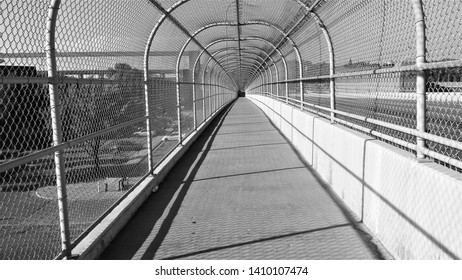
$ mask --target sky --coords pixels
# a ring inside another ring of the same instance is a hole
[[[328,1],[318,12],[331,33],[337,64],[342,65],[349,61],[396,62],[415,59],[414,18],[410,1],[392,0],[372,1],[355,0],[351,1]],[[134,51],[143,52],[150,32],[161,14],[148,1],[108,0],[83,0],[75,1],[63,0],[57,22],[57,52],[97,52]],[[46,69],[45,58],[39,57],[7,58],[2,54],[43,52],[45,44],[47,9],[50,0],[1,0],[0,5],[0,58],[6,59],[6,64],[34,65],[39,69]],[[454,0],[424,0],[427,30],[428,61],[437,61],[448,59],[462,59],[462,42],[460,34],[462,23],[462,1]],[[231,1],[207,0],[192,0],[174,12],[188,28],[193,29],[225,16],[223,9]],[[119,62],[130,64],[132,67],[141,68],[143,64],[143,56],[114,56],[62,58],[58,60],[58,68],[63,69],[87,68],[106,69]],[[316,62],[328,57],[324,44],[316,42],[325,39],[319,35],[312,37],[315,28],[309,26],[293,35],[299,45],[305,60]],[[276,6],[262,5],[262,0],[253,0],[242,6],[246,9],[242,16],[243,20],[270,18],[280,18],[283,10],[290,11],[291,2],[278,1]],[[167,21],[157,35],[152,47],[153,50],[179,50],[187,38],[182,32]],[[174,68],[176,57],[159,57],[156,62],[149,64],[153,69]],[[191,10],[192,4],[204,4],[204,9]],[[253,32],[260,32],[262,36],[270,36],[260,28]]]

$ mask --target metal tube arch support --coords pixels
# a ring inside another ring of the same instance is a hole
[[[267,26],[276,30],[284,36],[284,39],[287,39],[291,45],[295,52],[299,66],[298,68],[299,72],[299,77],[303,79],[303,63],[301,55],[298,47],[292,38],[289,36],[290,32],[286,33],[279,27],[273,24],[263,21],[249,21],[242,24],[243,25],[263,25]],[[303,103],[303,83],[301,80],[299,84],[300,86],[300,92],[301,100]],[[269,56],[265,59],[268,59],[274,51],[271,53],[267,55]],[[279,47],[278,45],[275,46]]]
[[[257,57],[261,59],[268,67],[268,69],[270,65],[266,63],[262,57],[256,54],[249,52],[245,52],[243,53],[254,55],[254,57]],[[216,59],[216,61],[220,62],[221,65],[224,65],[221,63],[221,59],[227,57],[227,56],[236,55],[232,53],[228,54],[226,54],[222,56],[221,57]],[[220,53],[224,51],[226,51],[226,49],[222,49],[213,53],[212,56],[215,56]],[[211,60],[211,58],[209,58],[204,68],[206,68],[207,67]],[[273,63],[275,65],[274,61],[271,57],[270,59]],[[271,69],[268,70],[271,72]],[[242,49],[245,50],[245,49],[246,48]],[[256,47],[255,49],[257,49]],[[197,63],[197,60],[196,61]]]
[[[61,2],[60,0],[52,0],[49,7],[48,12],[46,43],[45,51],[47,60],[48,71],[48,75],[51,79],[49,85],[49,92],[53,137],[53,145],[58,147],[62,142],[62,133],[60,107],[58,93],[58,88],[56,80],[57,76],[56,50],[55,41],[56,24]],[[69,224],[68,203],[66,185],[66,176],[64,163],[63,150],[58,150],[54,152],[55,171],[59,213],[60,228],[61,244],[61,248],[66,258],[71,259],[72,257]]]
[[[262,57],[257,54],[253,52],[247,51],[250,50],[257,50],[261,51],[262,50],[256,47],[244,47],[246,48],[241,48],[241,52],[245,53],[246,54],[251,54],[261,58],[262,61],[264,61],[263,57]],[[215,56],[220,53],[224,51],[235,50],[237,50],[237,48],[230,48],[226,49],[222,49],[215,52],[211,55]],[[217,58],[218,62],[222,57],[226,57],[226,55]],[[274,61],[272,58],[270,59],[273,63],[274,65]],[[233,53],[228,54],[231,55],[233,55]]]
[[[179,7],[185,3],[189,2],[191,0],[180,0],[173,4],[169,9],[164,12],[160,18],[159,18],[151,31],[145,46],[143,63],[144,61],[144,75],[145,97],[145,112],[147,118],[146,120],[147,142],[149,173],[153,172],[154,167],[152,155],[152,147],[153,149],[152,140],[151,122],[150,109],[150,105],[149,98],[150,100],[149,82],[149,53],[155,36],[165,20],[167,19],[169,14]],[[152,0],[149,1],[153,2]]]
[[[144,58],[145,66],[145,75],[147,75],[147,72],[149,55],[148,55],[154,38],[158,30],[166,18],[171,18],[177,27],[185,33],[188,37],[188,44],[192,40],[200,47],[208,53],[208,51],[195,39],[195,35],[192,35],[180,24],[170,15],[176,9],[182,5],[190,1],[191,0],[180,0],[175,3],[169,8],[166,11],[161,4],[154,0],[149,0],[159,11],[163,13],[162,17],[158,20],[149,37],[146,45],[145,52],[145,60]]]
[[[313,11],[310,12],[317,23],[318,26],[321,30],[322,31],[326,41],[328,47],[329,59],[329,65],[330,85],[330,108],[335,111],[335,78],[334,80],[333,76],[335,73],[335,59],[333,46],[331,38],[326,26],[324,24],[321,18]],[[334,123],[335,116],[335,112],[330,112],[331,122],[332,123]]]
[[[209,81],[208,85],[209,91],[209,98],[211,106],[210,109],[210,115],[212,115],[214,111],[215,108],[214,103],[214,95],[212,89],[212,75],[214,68],[212,67],[210,67],[209,76]]]
[[[267,64],[267,62],[260,56],[256,54],[248,52],[242,52],[245,54],[252,54],[256,56],[254,57],[259,57],[262,63],[263,61],[267,67],[270,67],[272,65],[275,67],[276,71],[276,73],[278,73],[278,69],[277,66],[272,58],[270,59],[272,63],[273,64]],[[251,70],[252,68],[252,67],[249,67],[249,71],[251,71],[253,73],[257,72],[256,68],[255,70]],[[251,66],[250,64],[249,66]],[[272,78],[271,79],[272,81]]]
[[[288,78],[288,69],[286,60],[282,52],[271,42],[270,41],[260,37],[251,36],[253,37],[249,37],[241,38],[241,40],[258,40],[264,42],[268,44],[274,49],[273,52],[276,51],[280,56],[282,60],[284,66],[284,70],[286,81]],[[208,44],[200,53],[196,59],[196,60],[193,67],[194,73],[197,66],[198,62],[205,51],[206,50],[212,46],[218,43],[229,41],[235,41],[238,39],[228,38],[222,38],[214,41]],[[286,97],[289,97],[288,96],[288,82],[285,82],[285,87]],[[217,24],[212,24],[214,25],[207,25],[210,27],[217,26]],[[205,31],[206,26],[200,29]],[[286,98],[287,103],[288,99]],[[267,56],[270,57],[270,55]]]
[[[271,65],[267,64],[267,62],[261,57],[255,54],[255,57],[257,57],[261,59],[261,61],[267,65],[267,67],[262,73],[264,72],[266,74],[262,75],[265,81],[263,82],[262,86],[265,86],[267,91],[269,92],[269,88],[271,85],[273,77],[271,68],[270,67]],[[277,68],[272,59],[271,59],[276,70],[277,72]],[[224,55],[223,57],[225,57]],[[266,81],[265,79],[266,77]]]
[[[206,89],[205,83],[207,68],[208,64],[211,59],[211,56],[205,65],[204,64],[202,79],[203,77],[203,81],[204,99],[204,104],[205,102],[205,87]],[[211,93],[209,90],[208,95],[208,97],[207,98],[209,106],[208,107],[210,111],[210,114],[209,117],[212,113],[211,108],[211,103],[210,96],[211,98]],[[209,83],[211,82],[209,79]]]
[[[424,14],[421,0],[411,0],[413,8],[415,19],[416,41],[416,66],[420,66],[426,63],[426,31]],[[426,73],[424,69],[416,72],[416,129],[421,132],[426,132],[426,87]],[[417,151],[417,158],[422,159],[426,157],[422,152],[426,145],[424,137],[416,137]]]
[[[262,57],[257,54],[250,52],[245,52],[245,48],[244,50],[243,48],[241,52],[248,55],[253,55],[253,57],[257,57],[261,59],[261,61],[263,61],[267,66],[268,68],[270,65],[271,64],[267,64]],[[229,54],[224,55],[217,59],[219,62],[221,58],[225,58],[225,57],[233,55],[233,53]],[[274,66],[274,60],[272,58],[270,59],[273,63]],[[221,52],[222,52],[222,50],[218,51]],[[216,51],[215,55],[217,53]]]
[[[274,24],[264,21],[249,21],[238,24],[234,24],[227,22],[219,22],[210,24],[203,27],[194,32],[192,36],[196,36],[200,33],[207,29],[214,27],[221,26],[235,26],[240,25],[238,26],[253,25],[264,25],[274,29],[281,33],[284,37],[286,39],[290,42],[296,54],[299,65],[299,69],[300,77],[301,79],[303,76],[303,64],[299,50],[295,43],[289,35],[293,28],[290,32],[286,33],[279,27]],[[303,82],[300,81],[300,91],[301,101],[303,101]],[[318,0],[312,7],[314,7],[320,1]],[[272,53],[267,56],[270,57]]]

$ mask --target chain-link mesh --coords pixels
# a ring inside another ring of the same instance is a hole
[[[0,27],[0,87],[0,138],[0,175],[0,259],[52,259],[61,252],[61,237],[62,225],[59,218],[58,197],[53,150],[43,150],[53,147],[53,124],[58,123],[63,145],[60,149],[62,155],[67,195],[67,210],[71,243],[75,244],[149,172],[149,153],[154,167],[178,144],[178,127],[180,123],[183,137],[194,130],[194,109],[198,125],[220,105],[234,97],[221,98],[222,91],[215,85],[212,90],[214,96],[204,101],[204,82],[209,84],[220,82],[209,78],[203,82],[200,73],[196,85],[192,85],[193,65],[203,47],[191,43],[183,54],[179,68],[179,104],[177,98],[176,64],[180,50],[190,35],[170,19],[164,22],[154,38],[148,56],[147,86],[150,104],[146,105],[144,63],[145,51],[149,36],[162,12],[149,1],[63,1],[57,10],[56,35],[56,88],[58,119],[51,118],[48,66],[46,59],[48,13],[53,1],[44,0],[28,3],[13,1],[2,1]],[[197,71],[201,72],[208,54],[199,59]],[[145,119],[147,105],[151,120],[149,129]],[[148,152],[148,128],[151,136],[152,150]],[[192,86],[196,89],[197,102],[193,100]]]
[[[56,61],[56,73],[47,60],[46,51],[51,51],[47,45],[49,10],[54,1],[42,0],[26,2],[9,0],[0,2],[0,126],[0,188],[0,259],[50,259],[61,251],[55,168],[53,152],[61,150],[68,193],[71,242],[78,240],[149,172],[149,166],[156,166],[185,137],[223,105],[234,98],[239,90],[270,95],[328,117],[331,106],[345,114],[335,114],[336,119],[417,145],[415,135],[392,129],[391,125],[413,129],[418,127],[417,87],[416,48],[416,21],[411,1],[355,1],[231,0],[147,1],[63,0],[56,12]],[[428,133],[461,142],[462,86],[460,60],[462,56],[460,35],[462,4],[457,1],[423,0],[422,4],[426,31],[426,89],[425,126]],[[461,150],[436,141],[426,141],[426,148],[441,155],[441,162],[455,169],[444,156],[462,161]],[[53,133],[61,134],[63,145],[53,151]],[[153,29],[163,15],[167,18],[153,34]],[[164,14],[173,4],[179,4],[170,15]],[[370,119],[386,122],[389,126],[370,123]],[[150,117],[150,128],[146,124],[146,109]],[[305,9],[317,3],[310,12]],[[145,61],[146,45],[150,47]],[[56,107],[60,115],[53,116]]]
[[[357,118],[367,118],[385,122],[404,128],[417,129],[417,121],[416,70],[409,70],[405,68],[415,64],[416,56],[416,31],[414,7],[411,1],[398,2],[394,1],[333,1],[319,1],[311,14],[305,15],[308,11],[297,10],[297,4],[292,7],[292,24],[282,25],[282,29],[289,33],[287,40],[280,37],[271,41],[277,43],[287,60],[289,75],[285,78],[279,78],[279,89],[284,88],[285,80],[290,80],[287,93],[291,104],[300,107],[300,73],[296,51],[289,38],[293,40],[300,51],[303,63],[302,75],[305,79],[303,83],[303,99],[307,110],[318,112],[324,117],[329,117],[329,111],[321,109],[331,107],[356,117],[336,114],[336,118],[350,122],[352,126],[359,125],[364,128],[390,136],[398,141],[383,140],[389,143],[415,153],[415,148],[404,147],[399,139],[411,144],[416,144],[416,136],[385,126],[362,121]],[[448,1],[422,1],[425,20],[427,49],[426,58],[428,62],[448,62],[446,66],[426,70],[427,88],[425,113],[426,117],[426,132],[460,142],[460,94],[462,90],[459,67],[451,67],[451,63],[460,59],[461,55],[459,30],[461,14],[460,3]],[[461,154],[460,150],[437,142],[426,140],[426,147],[440,154],[460,161]],[[262,84],[268,83],[266,72],[262,72],[252,83],[250,87],[254,93],[270,91],[275,89]],[[331,66],[338,77],[333,79],[329,78]],[[434,159],[448,166],[447,159],[442,161]],[[333,64],[328,56],[331,51]],[[261,19],[267,16],[254,16]],[[306,3],[307,7],[315,2]],[[390,68],[395,70],[386,72]]]

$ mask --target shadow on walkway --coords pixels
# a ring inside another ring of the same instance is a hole
[[[107,259],[378,259],[382,257],[368,235],[359,229],[358,222],[343,205],[339,199],[323,185],[298,156],[289,144],[255,105],[244,98],[240,98],[216,118],[174,168],[160,185],[159,191],[149,197],[126,226],[117,236],[100,258]]]

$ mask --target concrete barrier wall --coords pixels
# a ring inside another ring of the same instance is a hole
[[[249,99],[262,109],[284,136],[290,140],[293,145],[318,174],[334,191],[391,253],[396,259],[461,259],[462,253],[462,174],[428,160],[419,161],[410,153],[376,139],[321,118],[271,98],[257,95],[248,95]]]

